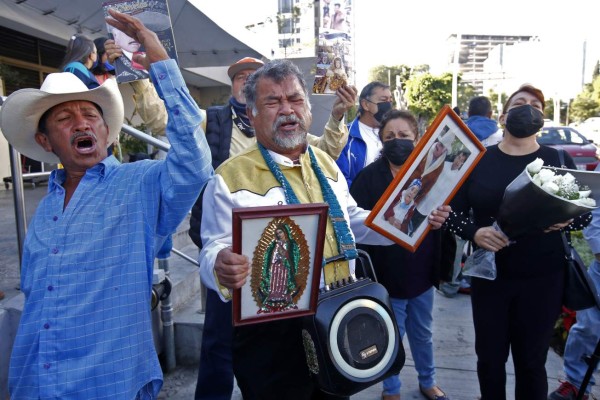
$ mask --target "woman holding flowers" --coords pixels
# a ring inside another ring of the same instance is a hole
[[[478,247],[495,253],[497,276],[495,280],[473,278],[471,296],[476,339],[477,368],[482,400],[504,400],[506,379],[505,365],[510,351],[513,358],[516,379],[515,400],[547,400],[548,388],[545,364],[553,326],[560,312],[566,264],[560,229],[582,229],[590,220],[589,214],[516,237],[509,238],[494,227],[505,189],[529,164],[538,158],[547,166],[561,167],[558,150],[537,144],[536,134],[543,125],[544,95],[540,90],[530,85],[522,85],[506,102],[499,121],[504,127],[504,140],[497,145],[489,147],[451,203],[453,212],[447,222],[449,228],[464,239],[471,240]],[[576,169],[570,156],[564,153],[564,162],[567,168]],[[530,202],[522,206],[534,208],[541,206]]]
[[[432,317],[434,293],[433,285],[438,285],[442,260],[441,243],[441,230],[432,230],[426,236],[417,250],[413,253],[396,244],[389,246],[358,246],[369,253],[379,281],[388,290],[401,337],[406,333],[417,372],[420,390],[426,398],[433,400],[444,400],[449,399],[436,383],[432,339]],[[349,191],[360,207],[367,209],[373,208],[413,150],[418,134],[417,120],[409,111],[390,110],[383,117],[379,134],[383,144],[382,156],[362,170],[353,181]],[[395,400],[400,399],[401,382],[397,374],[383,381],[382,400]],[[409,187],[421,188],[421,181],[416,178]],[[401,223],[404,217],[396,214],[391,223]],[[439,206],[438,210],[449,211],[449,206]],[[453,264],[454,253],[446,262]],[[435,209],[432,214],[439,213]],[[412,203],[412,197],[408,200]]]

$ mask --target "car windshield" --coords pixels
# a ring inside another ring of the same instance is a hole
[[[541,144],[550,145],[573,144],[577,144],[582,145],[588,143],[588,140],[582,135],[578,132],[570,128],[562,127],[548,127],[542,129],[538,134],[537,141]]]

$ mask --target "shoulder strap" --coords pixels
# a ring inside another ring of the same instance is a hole
[[[565,163],[564,149],[557,149],[559,157],[560,167],[561,168],[566,168]]]

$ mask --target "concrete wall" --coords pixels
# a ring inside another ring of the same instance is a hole
[[[9,361],[18,325],[24,305],[24,296],[22,293],[5,302],[0,311],[0,399],[8,399],[8,373]]]

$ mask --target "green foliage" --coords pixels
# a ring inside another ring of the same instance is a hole
[[[570,117],[573,121],[579,122],[594,116],[600,115],[600,76],[597,76],[594,80],[592,84],[586,84],[583,91],[579,94],[577,96],[571,104]]]
[[[467,83],[461,82],[460,75],[459,77],[457,89],[457,97],[458,95],[457,104],[462,114],[466,115],[471,98],[475,97],[475,90],[473,86]]]
[[[594,256],[587,242],[583,236],[582,231],[575,231],[571,233],[571,240],[573,246],[581,257],[585,265],[588,266],[590,265],[594,258]]]
[[[597,62],[593,75],[594,77],[591,84],[586,84],[582,92],[575,98],[571,104],[570,113],[570,117],[573,121],[580,122],[588,118],[598,116],[600,115],[600,75],[599,70],[600,66]]]
[[[144,153],[148,153],[148,147],[146,143],[141,140],[127,134],[121,134],[119,140],[121,155],[122,156],[129,154]],[[145,133],[146,127],[143,123],[139,125],[133,127]],[[126,118],[128,125],[131,125],[131,121]]]
[[[380,65],[375,67],[370,70],[369,79],[370,82],[375,81],[379,81],[385,84],[388,84],[388,76],[390,81],[390,88],[392,92],[397,88],[396,81],[396,76],[400,77],[401,88],[404,93],[406,87],[406,83],[410,78],[413,70],[410,66],[404,65],[390,66]],[[423,68],[430,68],[427,66],[420,66]]]
[[[18,70],[13,67],[12,66],[0,63],[0,78],[2,78],[6,84],[16,87],[20,86],[24,83],[25,79],[18,71]]]
[[[445,73],[438,77],[434,76],[428,72],[412,77],[407,83],[406,97],[409,105],[409,109],[417,118],[421,128],[428,125],[444,105],[451,103],[452,74]]]

